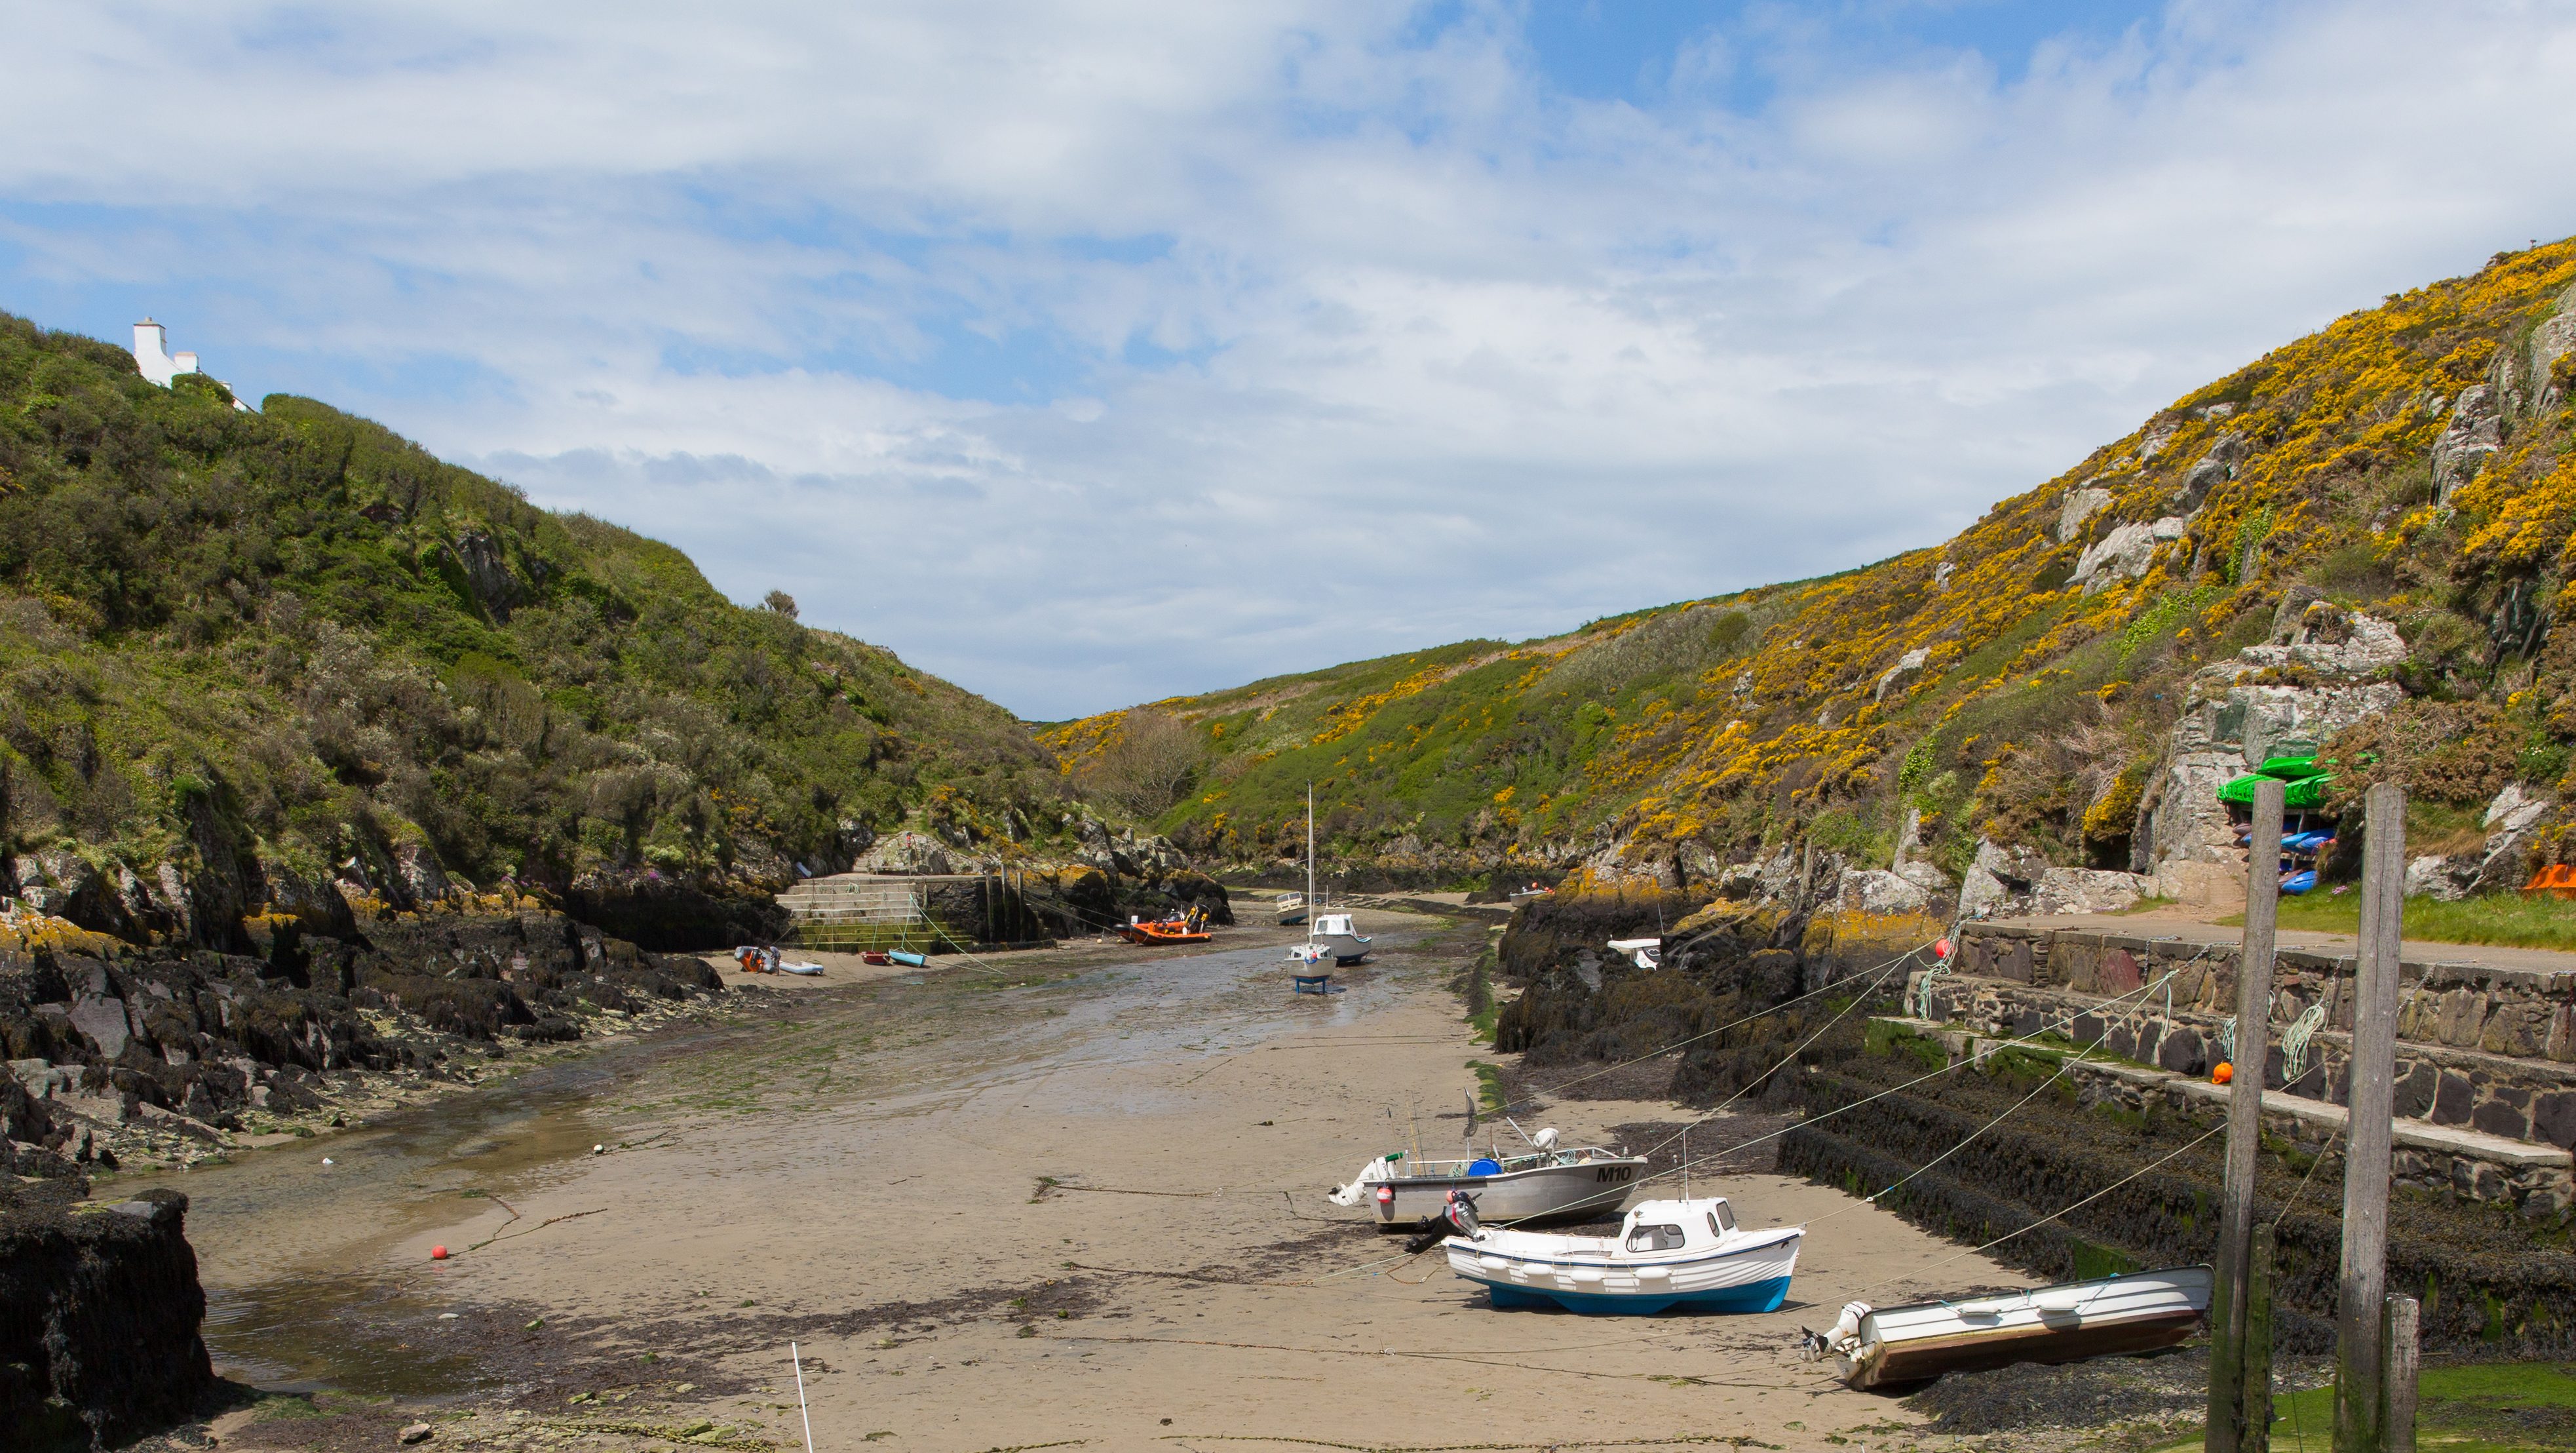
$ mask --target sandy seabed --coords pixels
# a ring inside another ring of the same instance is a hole
[[[1796,1353],[1797,1328],[1829,1324],[1843,1301],[2028,1282],[1835,1190],[1763,1173],[1720,1177],[1744,1224],[1810,1223],[1789,1306],[1773,1314],[1605,1318],[1489,1308],[1481,1291],[1322,1198],[1380,1150],[1459,1151],[1480,1059],[1448,984],[1487,930],[1386,913],[1369,916],[1382,950],[1328,998],[1289,995],[1278,929],[1236,929],[1203,953],[1086,947],[893,973],[834,958],[826,979],[780,986],[732,1026],[632,1046],[413,1112],[411,1118],[166,1180],[191,1194],[218,1367],[242,1382],[302,1395],[228,1413],[210,1431],[226,1447],[389,1447],[399,1425],[428,1421],[435,1446],[802,1446],[789,1342],[798,1346],[815,1449],[1208,1448],[1888,1447],[1912,1442],[1920,1420],[1888,1397],[1850,1392]],[[1694,1114],[1662,1102],[1561,1100],[1536,1114],[1575,1143]]]

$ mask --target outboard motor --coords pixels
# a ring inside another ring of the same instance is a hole
[[[1441,1216],[1424,1218],[1417,1233],[1407,1244],[1407,1254],[1419,1254],[1453,1235],[1473,1239],[1480,1225],[1473,1198],[1465,1189],[1452,1188]]]
[[[1448,1194],[1443,1219],[1456,1235],[1473,1238],[1479,1230],[1479,1221],[1473,1196],[1463,1189],[1452,1189]]]

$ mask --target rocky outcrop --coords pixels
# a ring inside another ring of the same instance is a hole
[[[2336,607],[2311,593],[2293,593],[2276,612],[2272,638],[2198,672],[2165,754],[2142,799],[2133,866],[2157,878],[2159,895],[2212,907],[2241,896],[2245,861],[2217,789],[2271,757],[2292,749],[2312,749],[2337,731],[2401,704],[2405,693],[2385,673],[2406,658],[2406,645],[2390,623]]]
[[[2475,477],[2502,445],[2502,417],[2493,388],[2482,383],[2464,390],[2454,405],[2450,420],[2432,446],[2430,458],[2437,504],[2448,507],[2456,491]]]
[[[2554,804],[2544,795],[2520,783],[2509,783],[2496,795],[2482,816],[2481,825],[2488,835],[2477,852],[2418,856],[2407,863],[2404,893],[2450,902],[2483,892],[2507,891],[2521,887],[2528,877],[2531,840],[2550,814]]]
[[[2070,490],[2061,504],[2055,528],[2055,537],[2061,544],[2075,540],[2088,519],[2111,502],[2112,494],[2108,489],[2092,486]]]
[[[2566,395],[2555,365],[2576,350],[2576,284],[2559,294],[2552,314],[2537,324],[2521,347],[2499,349],[2488,376],[2504,412],[2510,417],[2521,418],[2561,407]]]
[[[108,1206],[71,1208],[0,1188],[0,1349],[0,1453],[63,1453],[121,1444],[191,1416],[214,1389],[215,1381],[200,1330],[205,1304],[194,1255],[184,1235],[185,1195],[160,1189]]]
[[[1894,665],[1878,677],[1873,690],[1873,700],[1883,702],[1892,689],[1901,697],[1905,687],[1920,677],[1928,662],[1930,652],[1923,647],[1906,651]]]
[[[2242,433],[2231,431],[2220,436],[2187,472],[2175,497],[2175,506],[2186,516],[2198,510],[2216,484],[2233,477],[2237,468],[2251,451]]]
[[[654,955],[551,911],[379,921],[356,940],[305,934],[289,920],[271,926],[260,957],[198,951],[181,956],[74,935],[49,938],[14,920],[0,953],[0,1036],[13,1081],[44,1113],[11,1125],[19,1156],[38,1150],[80,1164],[138,1158],[185,1161],[217,1152],[235,1132],[318,1105],[332,1084],[353,1072],[451,1078],[456,1064],[499,1052],[502,1044],[574,1040],[593,1019],[651,1014],[722,987],[712,970],[698,960]]]
[[[1962,916],[1977,917],[2009,916],[2029,911],[2030,897],[2049,868],[2044,858],[2024,847],[2005,848],[1987,839],[1981,842],[1975,859],[1962,883],[1959,906]]]
[[[2082,552],[2071,578],[2088,594],[2095,593],[2120,580],[2144,576],[2159,548],[2182,537],[2186,523],[2181,517],[2168,517],[2149,522],[2133,522],[2120,525]]]

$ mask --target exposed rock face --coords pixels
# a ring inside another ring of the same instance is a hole
[[[2476,476],[2502,444],[2502,420],[2493,389],[2481,383],[2463,391],[2453,408],[2451,419],[2432,446],[2431,465],[2439,505],[2448,506],[2457,490]]]
[[[1890,691],[1895,690],[1901,697],[1905,686],[1920,676],[1928,662],[1929,651],[1923,648],[1915,648],[1904,653],[1895,664],[1878,678],[1873,691],[1873,700],[1884,701]]]
[[[0,1040],[14,1083],[34,1095],[44,1114],[13,1120],[11,1155],[47,1153],[85,1162],[110,1142],[158,1157],[209,1153],[248,1116],[314,1106],[326,1075],[402,1069],[436,1077],[451,1054],[508,1039],[532,1042],[576,1039],[582,1019],[601,1011],[642,1012],[655,1001],[679,1001],[720,987],[713,970],[695,959],[664,959],[548,911],[476,917],[453,915],[372,923],[362,940],[303,935],[289,920],[269,927],[264,958],[196,951],[180,956],[92,939],[77,946],[0,949]]]
[[[2062,544],[2074,540],[2088,518],[2110,503],[2112,496],[2108,488],[2087,487],[2069,490],[2061,506],[2054,537]]]
[[[1887,870],[1861,870],[1844,874],[1840,884],[1838,902],[1843,911],[1879,915],[1913,914],[1928,911],[1932,897],[1920,886],[1895,872]]]
[[[2243,434],[2232,431],[2219,437],[2187,473],[2176,497],[2176,506],[2186,515],[2198,510],[2214,486],[2233,476],[2236,468],[2250,452]]]
[[[72,1214],[55,1205],[31,1203],[12,1188],[0,1190],[17,1204],[0,1203],[0,1322],[0,1453],[55,1453],[61,1449],[120,1445],[191,1415],[215,1384],[200,1329],[205,1306],[194,1255],[184,1236],[185,1195],[158,1189],[104,1211]]]
[[[2042,914],[2116,913],[2125,911],[2154,891],[2154,879],[2127,872],[2053,867],[2042,872],[2031,893],[2030,912]]]
[[[2186,522],[2180,517],[2165,517],[2149,523],[2133,522],[2118,526],[2082,552],[2072,577],[2088,594],[2097,592],[2118,580],[2139,577],[2146,572],[2157,549],[2182,537]]]
[[[2563,393],[2552,377],[2555,363],[2576,349],[2576,285],[2572,285],[2557,298],[2553,315],[2538,324],[2521,350],[2499,350],[2489,374],[2504,413],[2517,418],[2556,408],[2563,402]]]
[[[501,543],[486,531],[472,530],[460,535],[455,542],[455,552],[473,597],[495,621],[506,622],[521,593],[519,581],[511,574]]]
[[[948,874],[956,871],[946,845],[934,837],[907,830],[876,840],[853,865],[853,872],[880,874]]]
[[[572,916],[643,948],[665,953],[708,950],[736,944],[774,941],[787,935],[788,914],[776,904],[769,885],[712,874],[667,874],[650,870],[590,873],[577,878],[563,899]]]
[[[2478,852],[2416,857],[2407,864],[2406,891],[2450,902],[2477,893],[2519,889],[2528,876],[2527,851],[2531,837],[2554,806],[2549,798],[2519,783],[2509,783],[2497,794],[2482,817],[2481,825],[2488,833],[2484,844]]]
[[[2168,740],[2166,757],[2142,802],[2138,865],[2155,873],[2161,894],[2197,903],[2223,903],[2231,892],[2241,897],[2245,862],[2216,791],[2286,746],[2311,746],[2370,715],[2395,709],[2404,699],[2401,687],[2377,677],[2405,658],[2406,645],[2390,623],[2343,610],[2321,600],[2285,602],[2273,641],[2245,648],[2236,659],[2207,666],[2195,676],[2188,701]],[[2314,684],[2256,684],[2246,679],[2267,671],[2292,673]]]
[[[1983,841],[1962,885],[1958,909],[1963,917],[2010,916],[2029,911],[2032,894],[2050,867],[2041,856],[2024,847],[2004,848],[1990,841]]]

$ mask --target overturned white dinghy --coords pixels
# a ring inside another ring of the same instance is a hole
[[[1648,1315],[1676,1307],[1715,1312],[1769,1312],[1786,1300],[1804,1230],[1795,1225],[1750,1232],[1739,1228],[1726,1198],[1646,1201],[1629,1210],[1616,1237],[1588,1237],[1481,1227],[1443,1241],[1453,1273],[1487,1287],[1495,1308],[1553,1306],[1588,1314]]]
[[[1372,1205],[1381,1228],[1407,1230],[1444,1213],[1451,1191],[1463,1191],[1473,1198],[1477,1213],[1490,1220],[1508,1222],[1585,1219],[1614,1211],[1646,1169],[1647,1158],[1596,1146],[1561,1148],[1554,1128],[1542,1128],[1530,1141],[1530,1153],[1510,1156],[1489,1155],[1468,1160],[1421,1160],[1393,1150],[1366,1164],[1352,1183],[1330,1190],[1326,1199],[1341,1207]]]
[[[1834,1329],[1819,1341],[1840,1362],[1843,1381],[1857,1389],[1917,1383],[1948,1373],[1985,1370],[2018,1363],[2062,1363],[2155,1350],[2185,1342],[2199,1327],[2211,1300],[2212,1270],[2201,1266],[2158,1270],[1967,1299],[1875,1308],[1864,1302],[1848,1303]]]

